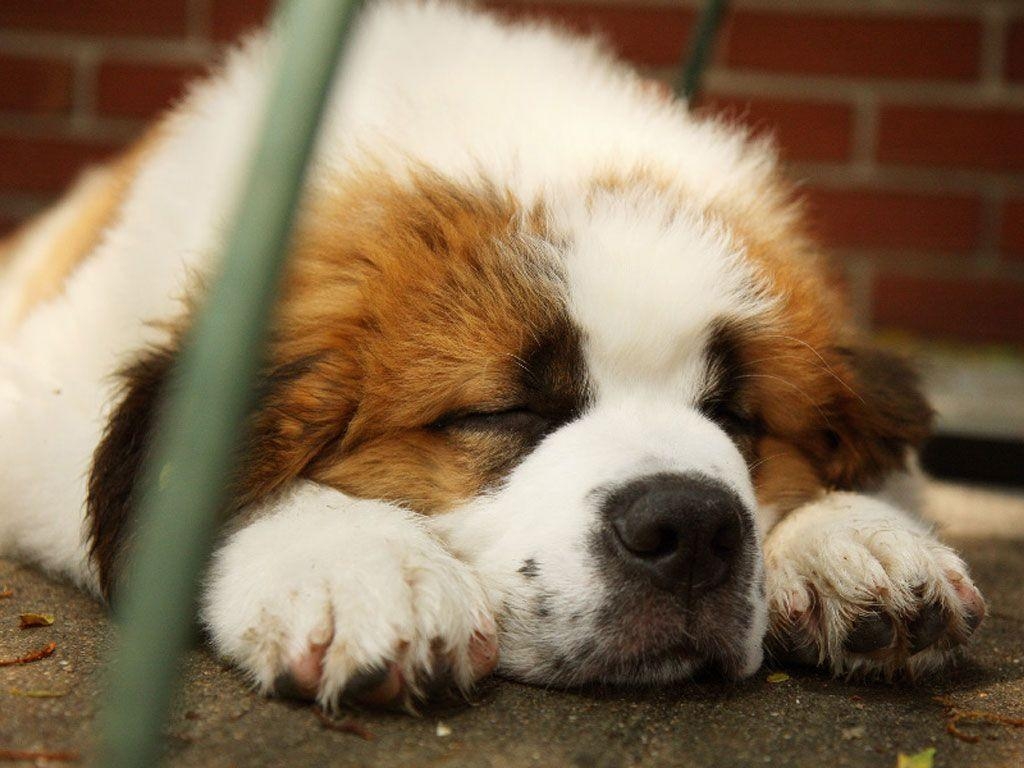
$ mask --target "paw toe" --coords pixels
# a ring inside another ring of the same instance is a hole
[[[328,647],[328,643],[311,643],[305,652],[297,657],[275,678],[272,686],[275,694],[281,697],[308,701],[315,699],[319,688],[322,674],[324,656]]]
[[[980,625],[986,613],[985,601],[982,595],[970,582],[967,578],[958,576],[950,576],[951,583],[963,607],[963,639],[969,637]]]
[[[356,672],[350,677],[344,689],[344,696],[355,700],[364,695],[372,693],[388,682],[393,665],[385,664]]]
[[[492,632],[478,631],[474,633],[469,643],[468,653],[473,673],[475,679],[483,678],[493,672],[497,665],[499,658],[497,636]]]
[[[860,617],[855,621],[844,642],[844,647],[847,651],[855,653],[869,653],[890,647],[893,643],[895,638],[895,624],[889,615],[880,611],[873,611]]]
[[[906,627],[908,650],[911,655],[915,654],[933,645],[945,632],[949,623],[949,618],[943,606],[937,603],[933,603],[923,606],[918,615],[908,622]]]
[[[403,703],[405,696],[405,681],[400,666],[396,663],[389,664],[360,672],[354,675],[345,687],[342,698],[353,703],[376,707],[386,707]]]
[[[809,637],[796,631],[776,630],[769,636],[767,650],[772,659],[779,663],[790,665],[808,667],[816,667],[820,661],[819,649]]]
[[[274,695],[281,698],[292,699],[303,701],[311,701],[315,700],[317,694],[317,690],[316,686],[310,686],[305,683],[300,683],[291,672],[287,671],[281,673],[274,679],[272,687]]]

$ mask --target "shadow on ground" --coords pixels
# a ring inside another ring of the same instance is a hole
[[[769,668],[739,685],[707,680],[656,691],[549,691],[501,681],[487,683],[474,706],[416,717],[356,713],[357,720],[374,738],[326,730],[310,707],[263,699],[250,692],[240,678],[200,649],[188,658],[185,691],[168,730],[168,763],[173,766],[348,765],[397,766],[705,766],[895,766],[898,752],[912,753],[935,746],[935,766],[1024,766],[1024,728],[968,723],[961,728],[980,740],[970,744],[947,734],[944,707],[933,698],[948,695],[958,706],[1024,717],[1024,540],[956,540],[990,602],[992,611],[971,645],[968,659],[953,672],[914,687],[847,683],[795,670],[782,682],[768,683]],[[14,589],[13,597],[0,600],[0,658],[18,656],[56,641],[58,650],[44,661],[0,670],[0,749],[71,750],[86,754],[99,701],[101,663],[112,633],[102,609],[72,588],[8,561],[0,561],[0,583]],[[57,619],[51,627],[19,630],[17,614],[28,611],[54,613]],[[24,693],[56,695],[41,699]]]

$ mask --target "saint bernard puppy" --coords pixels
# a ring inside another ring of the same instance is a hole
[[[753,674],[768,652],[844,675],[913,676],[947,664],[983,618],[985,605],[959,557],[884,493],[928,431],[931,412],[906,364],[853,338],[771,147],[718,120],[697,119],[595,43],[540,24],[512,24],[449,2],[390,0],[366,8],[334,90],[312,163],[251,419],[226,521],[204,583],[200,617],[215,649],[266,691],[319,700],[407,704],[449,689],[464,691],[490,672],[542,685],[668,683],[707,667],[733,679]],[[243,44],[121,159],[86,174],[57,206],[4,243],[0,277],[0,554],[40,565],[109,599],[129,557],[136,483],[168,376],[222,246],[277,54],[272,31]]]

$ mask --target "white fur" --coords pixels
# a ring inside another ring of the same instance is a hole
[[[493,632],[492,611],[477,578],[468,566],[451,556],[424,528],[421,518],[387,503],[353,499],[335,490],[301,481],[258,513],[260,518],[231,536],[214,557],[203,599],[202,618],[218,651],[244,669],[263,691],[272,691],[276,680],[309,654],[311,646],[325,646],[317,699],[326,706],[334,706],[351,678],[391,663],[399,665],[404,680],[415,692],[444,658],[456,683],[466,690],[474,679],[468,648],[475,632]]]
[[[586,335],[588,371],[593,385],[600,394],[635,391],[638,386],[653,388],[684,402],[695,402],[706,383],[703,353],[710,328],[716,320],[737,321],[757,316],[772,306],[762,282],[724,228],[692,204],[681,205],[677,193],[642,188],[628,191],[597,191],[585,202],[579,196],[552,204],[553,227],[570,234],[564,258],[571,312]]]

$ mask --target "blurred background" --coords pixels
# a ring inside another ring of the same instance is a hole
[[[884,342],[910,351],[921,360],[948,444],[937,443],[928,461],[962,468],[966,449],[984,478],[1024,482],[1024,152],[1024,4],[1018,0],[735,0],[729,4],[697,109],[722,111],[760,133],[772,133],[810,205],[814,227],[835,257],[836,279],[849,298],[855,320]],[[259,0],[0,0],[0,237],[49,203],[81,168],[119,151],[180,94],[184,83],[202,73],[221,47],[266,18],[274,3]],[[674,81],[703,0],[501,0],[487,4],[511,14],[549,17],[571,27],[601,33],[615,49],[655,79]],[[961,451],[943,459],[953,440]]]

